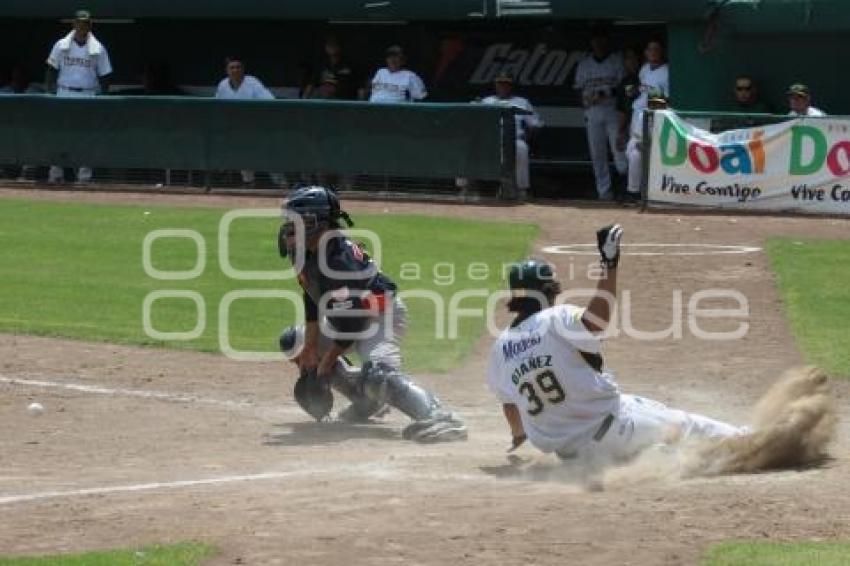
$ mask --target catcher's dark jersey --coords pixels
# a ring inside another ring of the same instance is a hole
[[[304,291],[304,302],[307,322],[313,322],[318,320],[320,302],[325,298],[324,306],[330,325],[339,332],[351,333],[363,330],[368,326],[370,311],[381,312],[386,302],[397,288],[394,282],[381,272],[365,251],[342,235],[329,238],[325,251],[326,257],[326,269],[322,270],[318,254],[307,250],[303,269],[298,275],[298,281]],[[334,316],[335,311],[362,311],[362,316]],[[335,340],[343,347],[350,347],[352,340]]]

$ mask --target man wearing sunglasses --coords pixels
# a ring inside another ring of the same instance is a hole
[[[734,105],[733,111],[741,113],[746,113],[750,114],[757,113],[771,113],[771,110],[759,97],[757,86],[752,78],[743,74],[735,80]]]
[[[279,232],[278,242],[281,255],[292,260],[303,293],[306,323],[303,329],[287,329],[281,337],[281,348],[288,359],[298,364],[301,374],[295,389],[296,399],[301,407],[319,421],[328,419],[333,402],[332,388],[349,399],[352,405],[340,414],[340,419],[350,422],[366,422],[387,405],[398,409],[414,421],[403,430],[402,438],[425,443],[466,439],[466,426],[432,394],[416,384],[401,369],[401,343],[406,327],[406,307],[396,292],[396,284],[380,270],[361,245],[353,242],[341,231],[342,223],[353,226],[348,214],[341,210],[339,199],[333,190],[318,185],[299,188],[284,204],[285,221]],[[358,373],[343,357],[349,351],[357,352],[363,364]]]

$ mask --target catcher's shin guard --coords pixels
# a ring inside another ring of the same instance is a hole
[[[365,395],[360,384],[362,374],[361,370],[348,362],[344,358],[340,358],[336,365],[331,382],[332,388],[350,401],[350,405],[339,413],[339,419],[346,422],[355,423],[363,423],[368,422],[370,418],[380,413],[386,406],[384,402],[374,400]]]
[[[458,418],[449,411],[444,409],[437,397],[413,382],[412,379],[395,369],[385,365],[367,363],[363,369],[363,386],[367,396],[374,400],[387,403],[402,412],[414,421],[403,432],[403,438],[421,442],[435,442],[462,439],[466,438],[466,427]]]

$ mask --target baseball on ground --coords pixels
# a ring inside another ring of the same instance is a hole
[[[43,405],[37,402],[33,402],[27,407],[27,411],[29,415],[36,417],[40,416],[44,413],[44,409]]]

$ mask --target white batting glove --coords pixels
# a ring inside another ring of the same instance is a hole
[[[597,241],[603,264],[609,268],[617,267],[620,255],[620,241],[622,237],[623,231],[622,227],[618,224],[614,224],[605,227],[597,231]]]

